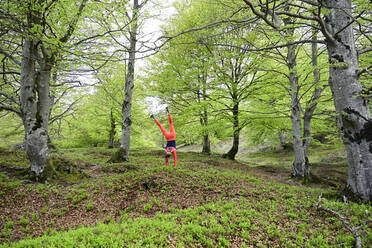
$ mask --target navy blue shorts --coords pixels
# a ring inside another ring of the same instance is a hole
[[[167,141],[167,143],[166,148],[171,147],[177,148],[176,147],[176,141],[174,140],[170,140],[172,141]]]

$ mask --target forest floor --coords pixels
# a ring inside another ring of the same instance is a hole
[[[53,162],[58,177],[50,179],[47,184],[37,184],[29,181],[21,176],[28,165],[24,151],[0,149],[0,247],[194,247],[353,247],[354,237],[337,218],[316,209],[320,194],[325,198],[321,204],[340,213],[354,226],[362,225],[366,219],[365,210],[372,211],[371,204],[345,203],[338,200],[337,193],[345,184],[347,167],[343,152],[336,149],[314,151],[312,171],[320,179],[314,183],[305,185],[290,178],[291,151],[270,151],[245,153],[244,162],[227,160],[215,155],[209,156],[194,152],[178,152],[178,167],[174,168],[172,158],[168,167],[164,166],[163,151],[154,149],[132,150],[129,163],[112,164],[107,162],[114,151],[103,148],[57,150],[52,154]],[[365,246],[372,245],[372,223],[368,222],[360,232]]]

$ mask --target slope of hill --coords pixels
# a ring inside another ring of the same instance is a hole
[[[163,151],[150,148],[132,151],[129,163],[113,164],[107,163],[113,151],[102,148],[60,150],[53,155],[56,176],[50,180],[48,184],[34,184],[22,178],[22,171],[27,165],[25,154],[20,151],[1,150],[0,155],[0,232],[0,247],[353,247],[355,238],[338,218],[328,213],[317,209],[319,195],[324,195],[321,205],[339,213],[353,226],[363,225],[366,220],[366,211],[372,212],[371,204],[344,203],[338,200],[336,195],[337,187],[333,187],[328,184],[314,184],[305,186],[289,178],[287,168],[263,163],[263,158],[269,161],[277,161],[273,153],[268,153],[259,161],[253,164],[227,160],[216,156],[208,156],[193,152],[179,152],[179,166],[174,168],[171,161],[168,167],[163,166]],[[364,246],[372,244],[371,222],[367,222],[360,232]],[[283,159],[290,155],[280,154]]]

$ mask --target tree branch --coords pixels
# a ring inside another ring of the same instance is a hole
[[[11,55],[7,53],[7,52],[0,48],[0,53],[1,53],[12,60],[13,62],[20,66],[21,64],[21,62],[16,59]]]
[[[250,8],[254,14],[266,22],[267,24],[275,29],[278,29],[279,27],[279,25],[277,25],[266,18],[267,15],[266,15],[263,13],[257,10],[256,9],[254,5],[249,1],[247,0],[243,0]]]
[[[222,46],[229,47],[238,48],[245,51],[252,52],[257,52],[261,51],[270,50],[274,49],[287,47],[292,45],[305,44],[312,43],[314,42],[324,44],[324,41],[318,40],[314,41],[310,40],[301,40],[299,41],[289,42],[285,44],[279,45],[270,46],[262,48],[246,48],[238,46],[236,46],[228,44],[213,44],[202,42],[198,42],[203,45],[216,46]]]
[[[246,23],[255,19],[256,18],[247,18],[249,19],[239,20],[223,20],[207,24],[200,27],[188,29],[176,34],[177,35],[169,36],[164,35],[158,38],[157,40],[166,39],[166,41],[158,47],[158,49],[165,45],[167,42],[180,36],[184,34],[201,30],[211,28],[218,25],[226,23]]]
[[[69,26],[69,27],[64,36],[59,39],[59,41],[63,43],[67,42],[73,33],[79,20],[83,10],[87,1],[88,0],[82,0],[82,1],[79,8],[78,13],[74,17],[72,21]]]
[[[357,74],[358,79],[362,74],[366,73],[371,74],[371,72],[369,71],[372,67],[372,66],[370,66],[366,68],[361,71],[360,70]]]
[[[336,36],[348,27],[353,24],[356,20],[357,19],[366,11],[362,11],[358,16],[354,18],[352,16],[353,20],[346,25],[334,34],[334,36]]]
[[[73,106],[79,102],[82,97],[80,97],[69,105],[68,108],[65,109],[61,114],[54,116],[49,120],[49,124],[51,124],[58,120],[59,119],[61,119],[64,115],[65,117],[65,114],[71,110]]]
[[[0,96],[4,96],[5,98],[10,100],[12,102],[18,105],[20,105],[18,101],[12,96],[6,93],[2,92],[0,92]]]
[[[317,210],[321,210],[327,212],[336,217],[341,221],[346,228],[346,229],[350,231],[354,237],[356,241],[355,242],[355,248],[362,248],[362,242],[361,237],[359,233],[359,230],[364,228],[367,224],[368,222],[372,222],[369,219],[369,214],[367,210],[366,213],[366,219],[362,225],[360,226],[354,227],[356,226],[351,226],[351,224],[350,222],[346,220],[346,218],[337,212],[330,209],[326,207],[320,205],[322,198],[322,193],[319,197],[317,205]]]
[[[21,111],[17,109],[10,106],[8,106],[1,104],[0,107],[0,112],[3,111],[8,111],[16,113],[17,115],[21,117]]]

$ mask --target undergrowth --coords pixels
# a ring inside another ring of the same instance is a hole
[[[179,164],[177,168],[163,166],[163,158],[162,151],[148,149],[134,150],[131,155],[129,163],[119,165],[107,163],[112,151],[107,149],[98,148],[94,149],[75,149],[63,150],[59,155],[80,165],[90,177],[83,179],[78,183],[62,185],[26,185],[4,173],[0,174],[0,190],[3,196],[0,205],[0,235],[1,247],[251,247],[353,247],[355,239],[338,218],[316,209],[319,195],[337,195],[334,188],[298,186],[287,182],[283,175],[278,175],[240,163],[227,160],[214,156],[208,156],[195,153],[179,153]],[[334,198],[329,198],[322,201],[322,205],[340,213],[354,226],[362,225],[366,219],[366,211],[372,212],[371,204],[344,203]],[[372,244],[372,228],[369,223],[361,233],[364,246]]]

